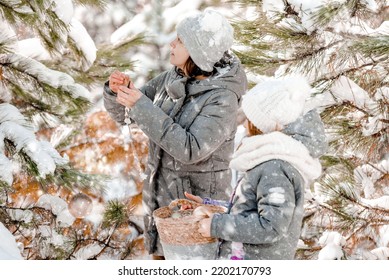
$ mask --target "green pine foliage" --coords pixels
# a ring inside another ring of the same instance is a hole
[[[95,62],[87,70],[83,70],[74,66],[75,62],[72,60],[72,56],[66,55],[56,60],[47,62],[48,65],[64,72],[71,74],[75,81],[88,86],[88,88],[99,85],[106,81],[109,76],[114,70],[125,71],[132,69],[134,62],[127,57],[128,50],[134,47],[147,44],[147,40],[143,34],[139,34],[133,37],[125,39],[116,45],[106,44],[99,45]]]
[[[106,227],[114,225],[116,227],[128,221],[127,209],[125,204],[121,202],[113,200],[114,201],[109,201],[105,211],[104,213],[103,226]]]
[[[109,202],[105,211],[101,213],[103,222],[98,224],[83,219],[83,212],[104,205],[101,200],[110,176],[86,173],[73,167],[66,155],[66,149],[77,141],[83,141],[78,134],[82,131],[86,117],[95,104],[91,97],[94,86],[100,86],[115,69],[123,71],[132,69],[132,61],[128,57],[128,50],[145,43],[145,37],[141,34],[124,40],[114,45],[109,44],[96,46],[96,58],[92,62],[87,52],[94,49],[83,49],[75,37],[70,36],[71,25],[56,13],[56,1],[47,0],[35,1],[0,1],[0,96],[0,220],[12,233],[20,244],[23,257],[27,259],[95,259],[104,253],[118,256],[125,251],[127,256],[132,253],[132,239],[121,233],[131,234],[142,233],[142,229],[129,221],[125,203],[115,201]],[[18,52],[17,43],[25,39],[38,39],[44,48],[44,55],[27,57]],[[104,11],[108,2],[101,0],[73,0],[73,6],[82,5],[99,12]],[[57,132],[59,127],[67,127],[62,135],[51,144],[45,140]],[[84,201],[75,200],[77,193],[85,194]],[[59,7],[61,11],[68,12],[70,8]],[[98,206],[91,205],[98,202]]]
[[[61,20],[54,11],[56,2],[52,1],[0,1],[0,13],[3,27],[0,36],[0,99],[3,104],[12,104],[31,125],[35,131],[44,128],[54,128],[60,124],[80,125],[83,117],[92,105],[88,97],[89,93],[86,87],[77,83],[74,78],[65,72],[61,72],[54,68],[49,68],[41,61],[18,54],[15,45],[20,38],[25,38],[25,34],[33,33],[33,38],[39,38],[48,53],[52,56],[53,60],[61,56],[65,49],[73,50],[72,55],[74,61],[82,59],[83,54],[75,52],[76,47],[70,48],[71,41],[67,35],[69,31],[69,25]],[[12,132],[7,132],[8,134],[3,136],[7,144],[1,152],[13,161],[19,161],[26,173],[40,181],[46,177],[41,175],[36,163],[20,146]],[[67,175],[61,177],[72,181],[65,184],[68,186],[77,183],[77,178],[84,175],[80,173],[72,178],[68,176],[69,165],[62,161],[55,173],[51,174],[51,177],[59,175],[60,170],[66,171]],[[85,4],[92,4],[103,8],[104,1],[78,1]],[[0,121],[0,126],[3,122],[11,121],[4,116]],[[10,107],[3,106],[2,111]]]

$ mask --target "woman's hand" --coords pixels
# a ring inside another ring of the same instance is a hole
[[[132,108],[135,104],[141,97],[144,94],[134,86],[133,83],[130,83],[130,89],[125,86],[119,86],[118,90],[117,95],[116,101],[121,104],[129,108]]]
[[[129,76],[117,70],[116,70],[110,75],[109,80],[109,87],[114,93],[118,93],[118,90],[120,86],[127,86],[130,84],[131,80]]]

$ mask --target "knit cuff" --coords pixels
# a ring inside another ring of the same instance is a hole
[[[214,237],[219,237],[218,233],[219,231],[219,222],[222,217],[222,214],[218,213],[215,213],[212,218],[211,225],[211,236]]]
[[[116,98],[117,94],[116,93],[112,91],[109,87],[109,81],[107,81],[106,83],[105,81],[104,88],[104,92],[108,94],[108,95],[115,96]]]
[[[203,199],[203,204],[210,205],[222,206],[227,208],[228,206],[228,202],[220,200],[214,200],[210,198],[206,197],[204,198]]]
[[[214,205],[213,202],[214,201],[210,198],[206,197],[204,199],[203,197],[203,202],[201,203],[208,205]]]

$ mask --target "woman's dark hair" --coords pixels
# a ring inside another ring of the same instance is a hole
[[[231,60],[232,56],[226,51],[221,59],[216,63],[215,64],[213,68],[213,71],[209,72],[201,70],[194,62],[191,57],[189,57],[184,66],[184,70],[185,69],[187,74],[190,78],[194,78],[201,75],[208,77],[213,75],[217,73],[217,71],[216,67],[223,67],[231,63]],[[183,76],[185,76],[185,72],[182,70],[178,68],[176,68],[177,73]]]

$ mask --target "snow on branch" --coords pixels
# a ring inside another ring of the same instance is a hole
[[[16,107],[6,103],[0,104],[0,166],[5,167],[2,168],[1,179],[11,186],[12,182],[12,165],[10,160],[6,157],[4,141],[6,139],[12,142],[16,148],[16,152],[24,151],[37,166],[39,174],[44,179],[46,175],[54,173],[57,165],[66,165],[69,161],[61,156],[47,141],[37,141],[33,129],[27,125],[27,123]]]
[[[26,28],[34,31],[36,38],[28,38],[31,39],[39,39],[45,51],[51,55],[57,55],[62,56],[65,52],[66,48],[70,47],[77,59],[81,61],[81,66],[84,71],[88,69],[93,63],[96,57],[96,47],[92,39],[83,25],[74,18],[74,10],[73,1],[69,0],[53,0],[49,1],[6,1],[0,8],[1,11],[4,16],[4,25],[22,23]],[[31,46],[26,46],[20,45],[17,52],[26,55],[32,53]],[[103,6],[103,1],[89,1],[86,3],[96,6]]]
[[[97,49],[93,40],[85,28],[82,23],[75,19],[72,19],[71,23],[70,28],[69,36],[74,44],[74,46],[78,51],[81,55],[82,59],[82,70],[86,71],[90,68],[96,59]]]
[[[0,24],[2,25],[2,29],[0,31],[0,53],[10,53],[12,50],[12,43],[16,42],[15,41],[15,34],[13,34],[5,28],[3,28],[3,24],[5,23],[0,20]]]
[[[13,182],[12,165],[10,160],[2,153],[0,153],[0,168],[2,171],[0,174],[0,181],[2,181],[6,183],[6,184],[10,186]]]
[[[57,89],[61,89],[66,92],[70,94],[74,98],[78,98],[80,97],[89,100],[89,94],[88,90],[84,87],[80,85],[75,83],[74,79],[69,75],[65,73],[53,70],[48,68],[43,64],[39,62],[29,58],[16,54],[11,55],[7,56],[7,62],[11,64],[14,68],[31,76],[35,78],[38,82],[46,84],[52,87]]]

